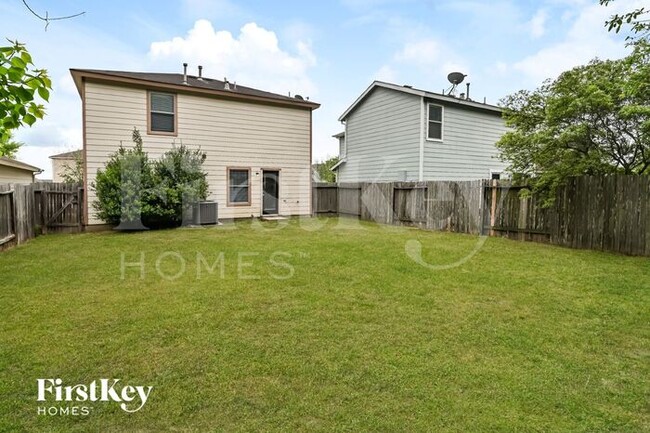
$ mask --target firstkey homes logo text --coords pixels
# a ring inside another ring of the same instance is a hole
[[[140,410],[145,404],[154,386],[142,386],[122,385],[120,379],[104,379],[94,380],[87,384],[64,385],[62,378],[55,379],[37,379],[37,401],[47,403],[38,407],[38,415],[88,415],[94,407],[86,405],[90,402],[115,403],[125,412],[134,413]]]

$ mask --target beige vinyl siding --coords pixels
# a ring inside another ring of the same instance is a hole
[[[346,129],[347,150],[346,157],[347,162],[341,165],[338,170],[338,182],[375,181],[393,181],[404,180],[404,171],[408,180],[418,180],[419,173],[420,113],[420,97],[384,88],[375,88],[347,118]]]
[[[443,121],[443,141],[425,141],[424,154],[424,180],[472,180],[489,178],[491,170],[496,171],[505,171],[506,165],[497,158],[498,152],[494,145],[506,131],[505,125],[499,114],[485,111],[457,107],[450,104],[441,104],[435,100],[431,103],[444,106]]]
[[[63,174],[65,173],[66,167],[74,168],[76,164],[75,158],[71,158],[67,159],[52,159],[52,171],[53,175],[52,182],[63,182]]]
[[[208,199],[218,201],[220,218],[233,218],[261,216],[262,169],[280,169],[280,183],[279,212],[283,215],[307,215],[310,211],[311,192],[310,187],[310,110],[297,109],[183,94],[177,94],[178,133],[176,137],[147,134],[147,90],[85,82],[86,153],[89,186],[95,178],[98,169],[103,167],[109,156],[123,142],[126,147],[132,145],[131,134],[134,127],[139,129],[143,138],[144,148],[151,158],[157,158],[175,143],[183,143],[193,148],[200,148],[208,154],[203,168],[207,171],[210,193]],[[227,167],[243,167],[251,169],[251,206],[227,206]],[[89,224],[102,223],[93,216],[92,203],[96,196],[89,187]]]
[[[0,165],[0,183],[9,183],[28,184],[33,183],[34,177],[32,172],[28,170],[20,169],[15,167],[11,167]]]

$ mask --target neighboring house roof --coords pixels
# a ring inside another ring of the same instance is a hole
[[[464,99],[460,99],[455,97],[413,88],[409,86],[405,86],[379,81],[374,81],[337,120],[344,121],[351,112],[376,88],[380,87],[418,96],[450,104],[455,104],[461,107],[466,107],[484,110],[500,114],[502,113],[502,108],[493,105],[481,103]]]
[[[37,167],[6,157],[2,156],[0,159],[0,166],[5,166],[23,170],[28,171],[34,173],[41,173],[43,170]]]
[[[74,150],[76,151],[72,151],[54,155],[49,156],[50,159],[66,159],[66,160],[70,159],[74,159],[80,157],[81,153],[81,150]]]
[[[343,132],[345,131],[341,132],[332,136],[334,138],[340,139],[341,138],[345,136],[345,132]]]
[[[81,84],[84,79],[121,83],[125,85],[139,85],[145,87],[152,87],[196,94],[220,96],[231,99],[263,102],[300,108],[318,109],[320,104],[296,97],[291,97],[260,90],[233,83],[228,83],[231,90],[226,90],[226,82],[204,77],[200,79],[196,76],[187,75],[187,83],[184,83],[184,75],[177,73],[159,73],[80,69],[70,69],[72,75],[78,90],[82,97],[83,88]]]

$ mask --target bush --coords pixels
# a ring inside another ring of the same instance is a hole
[[[131,230],[180,226],[193,203],[205,199],[208,194],[208,186],[205,173],[201,169],[207,155],[199,150],[190,150],[185,145],[175,146],[167,152],[157,161],[151,161],[142,147],[142,139],[138,130],[134,128],[132,139],[134,143],[133,149],[125,149],[122,145],[110,158],[103,170],[98,170],[93,186],[98,199],[92,204],[100,219],[120,229]]]
[[[208,194],[208,184],[206,178],[206,173],[201,170],[207,155],[199,150],[191,150],[182,144],[167,152],[157,161],[153,162],[153,181],[155,193],[151,194],[148,203],[150,207],[146,222],[149,227],[177,226],[182,224],[184,215],[189,211],[192,204],[198,201],[205,200]]]

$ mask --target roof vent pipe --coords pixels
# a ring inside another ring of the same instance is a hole
[[[200,65],[198,67],[198,78],[196,79],[203,81],[202,75],[202,71],[203,67],[204,66]]]
[[[187,79],[187,68],[188,64],[187,63],[183,63],[184,72],[183,73],[183,84],[188,84]]]
[[[469,100],[470,100],[470,83],[466,83],[466,99]]]
[[[228,81],[226,77],[224,77],[224,90],[230,90],[230,86]]]

